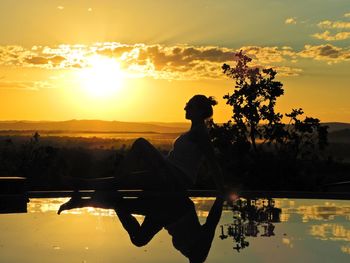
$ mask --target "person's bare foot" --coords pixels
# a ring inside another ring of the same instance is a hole
[[[64,211],[76,208],[80,208],[81,207],[81,203],[82,199],[78,191],[75,191],[72,196],[70,200],[67,202],[61,205],[57,213],[59,215]]]

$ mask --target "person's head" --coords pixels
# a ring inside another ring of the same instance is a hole
[[[198,231],[193,231],[193,229],[188,229],[188,231],[192,233],[191,238],[180,238],[180,239],[176,237],[176,233],[174,233],[173,240],[173,244],[175,248],[181,252],[184,256],[188,258],[189,263],[204,263],[209,253],[214,236],[215,228],[211,231],[210,229],[204,229],[201,227],[198,228],[194,227]]]
[[[201,263],[205,262],[210,250],[213,239],[214,239],[215,231],[220,220],[223,206],[223,199],[217,197],[209,212],[208,216],[204,225],[200,224],[193,201],[191,199],[192,206],[178,219],[180,223],[173,222],[171,231],[169,233],[172,237],[173,246],[186,257],[187,257],[190,263]]]
[[[184,109],[185,109],[186,113],[186,119],[193,120],[205,120],[210,118],[213,114],[213,110],[212,106],[216,105],[217,101],[212,97],[207,97],[204,95],[195,95],[188,101]]]

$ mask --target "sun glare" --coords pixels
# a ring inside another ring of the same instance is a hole
[[[98,98],[106,98],[111,96],[121,90],[123,84],[124,74],[120,67],[120,64],[116,59],[96,55],[91,57],[87,58],[87,67],[80,70],[78,74],[80,84],[82,89],[90,96]]]

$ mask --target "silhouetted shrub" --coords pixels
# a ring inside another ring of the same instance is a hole
[[[284,94],[283,84],[275,79],[277,72],[271,68],[250,67],[249,63],[253,60],[241,52],[236,54],[237,63],[233,68],[225,63],[222,67],[224,74],[233,79],[235,83],[232,94],[225,95],[226,103],[232,107],[232,119],[221,125],[215,124],[213,121],[209,122],[210,132],[213,144],[217,151],[218,158],[224,170],[226,181],[243,183],[250,188],[281,189],[304,188],[313,184],[305,182],[311,177],[314,165],[323,159],[322,151],[327,146],[327,127],[321,125],[319,119],[308,117],[301,120],[303,113],[302,109],[294,109],[288,114],[282,114],[276,111],[275,107],[278,98]],[[307,174],[300,182],[300,176]],[[282,121],[289,119],[287,124]]]

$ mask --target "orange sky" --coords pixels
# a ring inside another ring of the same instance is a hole
[[[198,93],[215,96],[220,102],[215,108],[214,119],[219,122],[228,121],[232,111],[221,97],[232,90],[233,82],[224,77],[220,67],[224,63],[234,64],[233,56],[236,51],[241,49],[254,59],[255,64],[267,67],[273,66],[278,72],[277,78],[284,83],[285,95],[278,101],[278,109],[282,112],[288,112],[291,108],[302,107],[307,115],[317,117],[324,121],[350,122],[349,86],[350,80],[350,9],[346,10],[346,1],[341,0],[332,5],[326,1],[319,1],[316,8],[312,2],[296,1],[291,4],[269,0],[262,4],[256,0],[245,2],[198,0],[180,1],[177,5],[170,1],[138,1],[132,4],[128,1],[49,1],[38,0],[34,1],[5,1],[0,4],[0,29],[3,33],[0,37],[0,120],[46,120],[95,119],[129,121],[158,121],[173,122],[184,121],[184,105],[191,96]]]

